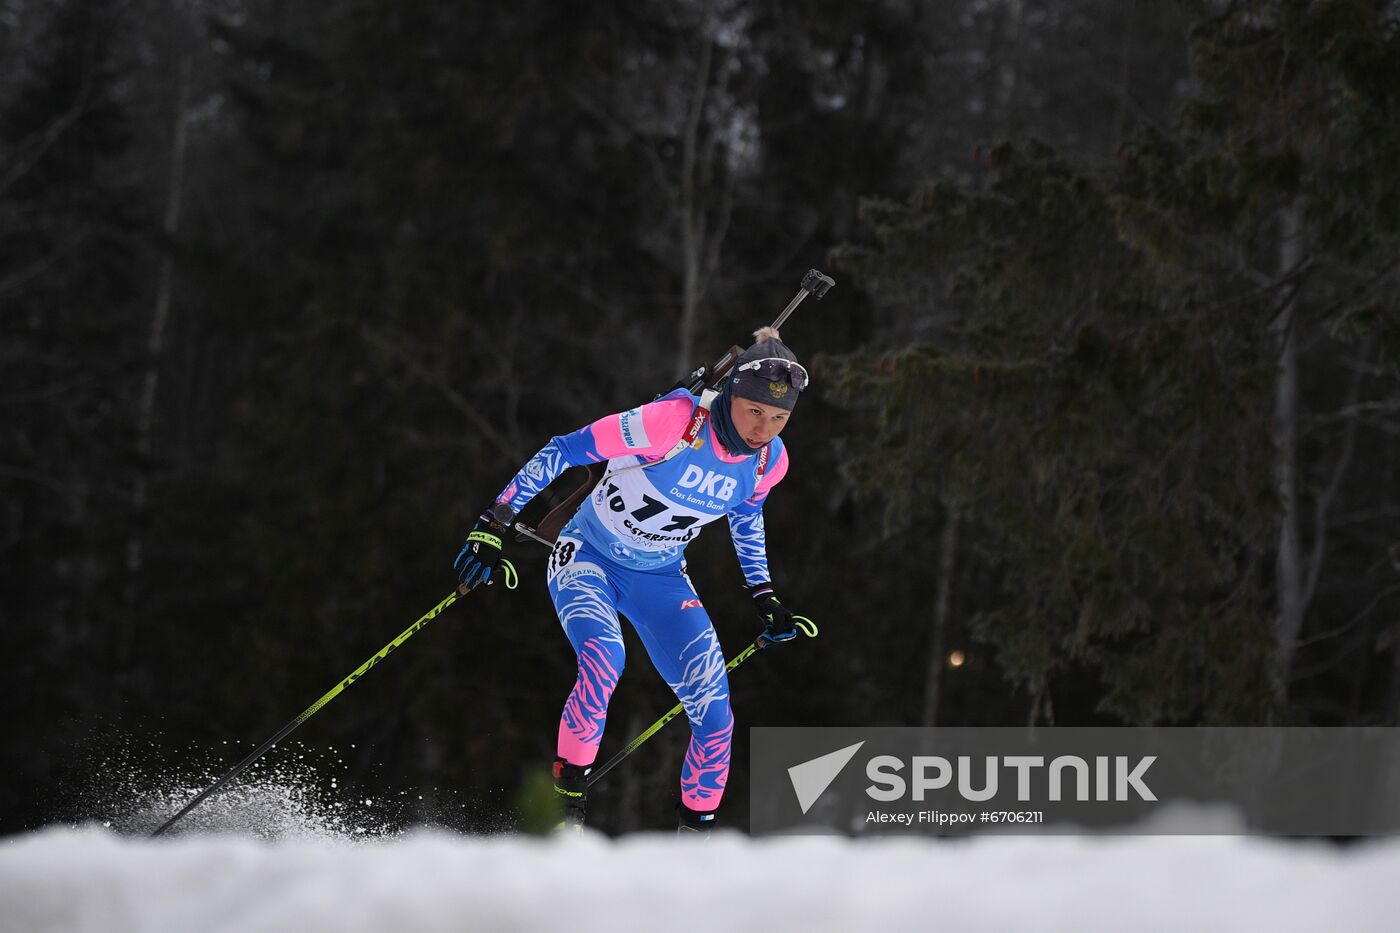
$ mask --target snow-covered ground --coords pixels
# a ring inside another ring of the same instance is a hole
[[[442,791],[434,802],[412,793],[374,797],[349,789],[338,754],[289,745],[279,757],[207,800],[160,840],[148,834],[227,767],[211,761],[209,773],[183,780],[134,767],[144,748],[101,762],[93,788],[69,790],[68,811],[84,823],[0,838],[0,933],[434,933],[438,931],[609,931],[817,933],[821,931],[914,930],[1093,933],[1097,931],[1400,931],[1392,890],[1400,876],[1400,840],[1378,840],[1341,848],[1322,841],[1285,841],[1239,836],[984,836],[960,839],[806,836],[751,839],[731,830],[700,844],[668,834],[539,838],[516,833],[505,794],[479,802]],[[1243,820],[1224,808],[1164,811],[1150,831],[1229,833]],[[469,835],[444,829],[398,832],[426,815],[441,825],[488,826],[492,835]]]
[[[157,840],[127,837],[96,828],[56,828],[0,839],[0,929],[7,933],[320,933],[415,933],[419,931],[762,931],[768,933],[868,930],[1031,931],[1376,931],[1400,929],[1393,889],[1400,874],[1400,842],[1386,840],[1339,849],[1323,842],[1288,842],[1242,837],[985,837],[961,840],[786,838],[752,840],[730,831],[699,845],[664,835],[546,839],[505,835],[472,837],[437,831],[355,842],[323,838],[292,838],[269,842],[236,835],[188,835]]]

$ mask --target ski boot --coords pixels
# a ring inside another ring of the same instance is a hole
[[[678,824],[677,833],[678,837],[686,837],[707,839],[715,825],[716,815],[714,811],[708,812],[702,812],[691,810],[682,803],[678,802],[676,806],[678,817]]]
[[[554,788],[561,808],[561,821],[555,826],[556,831],[581,832],[585,824],[587,777],[591,770],[591,766],[581,766],[572,764],[561,758],[556,758],[553,765]]]

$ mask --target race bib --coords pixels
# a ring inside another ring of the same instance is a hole
[[[679,502],[657,489],[645,470],[630,470],[604,477],[589,499],[595,516],[616,540],[628,548],[650,552],[673,551],[683,547],[696,537],[703,526],[719,517],[723,512],[698,509]]]

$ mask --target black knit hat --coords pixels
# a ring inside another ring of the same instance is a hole
[[[731,372],[730,381],[731,395],[791,411],[795,406],[799,393],[807,384],[807,374],[794,353],[781,341],[778,331],[771,327],[763,327],[754,333],[756,342],[741,354]]]

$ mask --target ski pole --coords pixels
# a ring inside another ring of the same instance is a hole
[[[678,703],[603,765],[591,771],[586,786],[590,788],[612,769],[637,750],[640,746],[683,711],[682,705]],[[750,644],[726,664],[726,672],[732,671],[759,650],[757,641]],[[797,628],[810,638],[818,637],[818,629],[812,621],[804,616],[795,616],[794,620]]]
[[[152,833],[152,837],[158,837],[212,794],[236,777],[284,738],[342,692],[465,594],[458,589],[439,603],[378,652],[367,660],[298,716],[283,726],[280,730],[187,804]],[[515,589],[515,574],[513,566],[506,560],[506,588]]]

